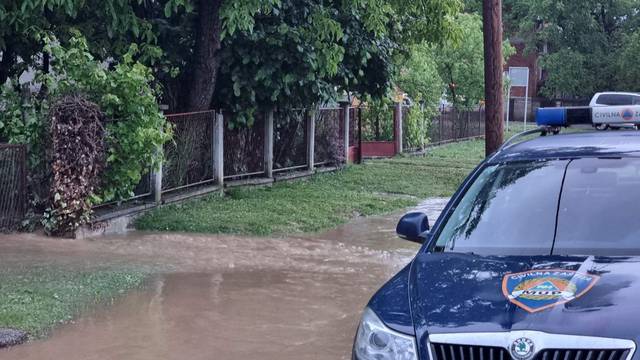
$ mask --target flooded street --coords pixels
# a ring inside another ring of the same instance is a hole
[[[401,212],[383,217],[359,218],[337,229],[319,234],[279,238],[257,238],[215,235],[132,233],[125,236],[91,240],[64,240],[43,238],[35,235],[0,235],[0,260],[3,265],[47,264],[77,268],[97,266],[134,266],[146,269],[152,273],[145,287],[125,295],[111,306],[92,310],[72,323],[57,327],[48,338],[0,352],[0,359],[150,359],[275,359],[350,359],[352,341],[361,311],[371,296],[386,280],[410,261],[418,249],[418,245],[397,239],[394,229]],[[445,199],[433,199],[422,205],[433,223],[446,203]]]

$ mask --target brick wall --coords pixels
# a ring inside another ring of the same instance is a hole
[[[523,41],[513,40],[512,44],[516,49],[516,53],[508,59],[505,65],[505,71],[508,71],[509,67],[528,67],[530,72],[529,81],[529,97],[537,97],[540,84],[539,79],[539,68],[537,62],[538,57],[536,53],[527,53],[525,50],[526,46]],[[521,87],[514,87],[511,91],[511,97],[525,97],[525,88]]]

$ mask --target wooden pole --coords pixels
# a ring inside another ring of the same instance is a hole
[[[501,0],[483,0],[483,21],[485,68],[485,100],[486,104],[485,121],[485,135],[486,139],[485,146],[485,150],[487,156],[499,149],[503,142],[503,79],[502,32],[502,8]]]

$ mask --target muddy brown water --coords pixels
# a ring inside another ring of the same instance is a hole
[[[0,262],[4,265],[50,265],[83,268],[106,266],[125,266],[146,267],[154,273],[143,288],[129,293],[109,307],[94,309],[73,322],[56,328],[48,339],[34,341],[0,352],[0,359],[81,359],[85,360],[122,359],[265,359],[350,359],[351,345],[361,311],[372,294],[393,274],[411,261],[419,246],[397,239],[394,229],[401,212],[386,216],[357,219],[337,229],[320,234],[281,238],[257,238],[176,234],[131,233],[124,236],[88,241],[49,239],[33,235],[0,235]],[[446,203],[446,199],[431,199],[421,205],[434,221]]]

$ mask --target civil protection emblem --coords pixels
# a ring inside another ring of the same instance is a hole
[[[538,312],[549,308],[567,303],[586,294],[596,283],[600,278],[598,276],[581,273],[570,270],[533,270],[525,272],[508,274],[504,276],[502,286],[503,294],[507,297],[510,302],[531,313]]]
[[[624,121],[629,121],[633,120],[635,114],[633,109],[623,109],[620,114]]]

